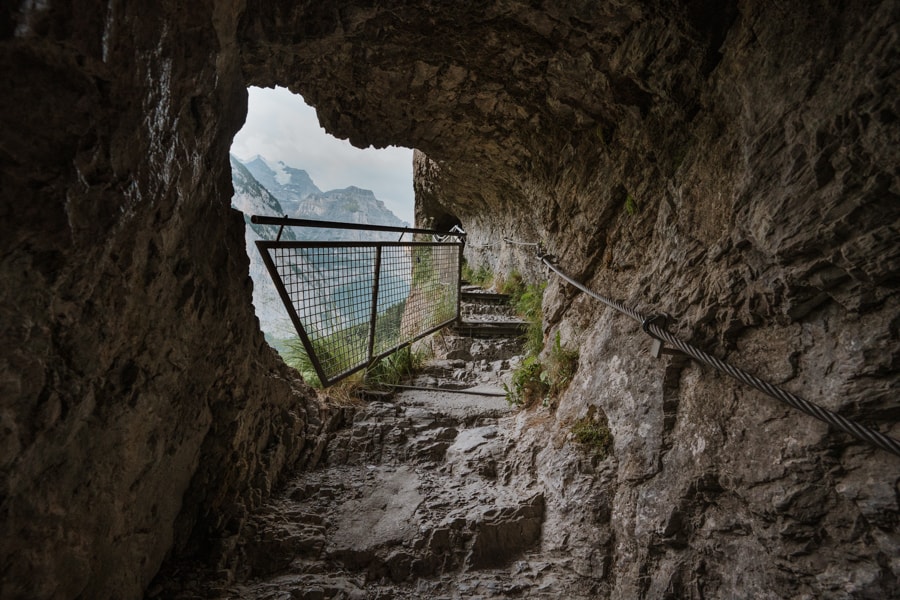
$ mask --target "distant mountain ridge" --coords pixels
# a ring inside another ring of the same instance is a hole
[[[231,154],[232,183],[234,190],[232,206],[244,214],[246,226],[246,243],[250,264],[250,274],[254,284],[253,302],[261,329],[273,343],[296,335],[292,324],[254,242],[260,239],[275,240],[280,228],[272,225],[258,225],[250,223],[250,216],[256,214],[352,223],[404,227],[409,225],[395,216],[372,191],[352,186],[342,189],[323,192],[316,186],[306,171],[280,163],[271,163],[258,155],[245,163]],[[392,233],[329,229],[285,228],[281,235],[281,240],[370,241],[396,241],[398,234]],[[363,279],[370,274],[365,270],[348,279]]]
[[[234,161],[240,162],[254,178],[280,201],[282,207],[291,217],[296,215],[299,203],[308,196],[321,193],[320,189],[316,186],[306,171],[288,166],[281,162],[270,162],[258,154],[246,163],[232,157]]]
[[[374,192],[354,186],[323,192],[313,181],[305,170],[289,166],[282,162],[271,162],[258,155],[244,163],[234,157],[232,162],[236,161],[245,167],[255,180],[278,200],[283,210],[283,214],[296,218],[305,218],[362,224],[383,225],[403,227],[408,225],[387,208],[383,202],[375,197]],[[338,239],[365,239],[355,234],[349,237],[342,236]]]
[[[386,207],[382,201],[377,199],[372,191],[352,186],[347,188],[333,190],[309,195],[298,204],[296,214],[304,218],[365,224],[404,227],[409,225],[397,217]]]

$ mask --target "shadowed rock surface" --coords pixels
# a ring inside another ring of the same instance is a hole
[[[461,223],[469,234],[469,262],[543,278],[530,248],[502,241],[542,241],[574,278],[649,312],[668,311],[676,333],[811,400],[898,437],[900,236],[899,7],[894,0],[808,3],[728,2],[332,2],[84,3],[50,0],[0,7],[0,283],[0,596],[7,598],[139,598],[164,561],[228,555],[230,543],[281,480],[317,463],[341,412],[322,403],[268,349],[254,321],[241,218],[230,210],[228,147],[246,112],[246,85],[287,85],[316,107],[325,128],[359,146],[414,146],[418,225]],[[634,324],[551,279],[544,298],[545,338],[580,348],[579,370],[553,411],[521,413],[515,443],[544,499],[541,551],[572,556],[578,572],[600,580],[600,598],[767,597],[881,598],[899,596],[898,460],[694,364],[646,356],[646,338]],[[615,441],[608,469],[583,480],[564,447],[572,424],[593,410],[606,414]],[[593,504],[572,501],[586,487],[597,491]]]
[[[438,391],[402,391],[390,399],[343,407],[343,420],[329,440],[318,468],[300,472],[251,518],[235,539],[231,552],[217,556],[213,567],[195,564],[169,564],[151,586],[148,598],[240,598],[248,600],[283,597],[318,598],[593,598],[602,585],[602,572],[586,571],[573,553],[542,549],[542,528],[545,517],[544,491],[534,474],[528,449],[523,454],[515,442],[525,421],[503,398],[500,385],[520,358],[521,341],[512,339],[481,340],[444,334],[431,342],[439,354],[413,382],[416,386],[497,394],[502,397]],[[594,483],[608,483],[608,478],[593,478],[598,456],[569,439],[565,446],[570,464],[577,467],[584,492]],[[463,349],[475,360],[444,359],[445,355]],[[581,493],[574,501],[586,503],[590,499]],[[492,354],[496,360],[478,359]]]

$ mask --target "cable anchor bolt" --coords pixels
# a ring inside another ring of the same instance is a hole
[[[652,324],[661,329],[666,329],[670,318],[668,314],[663,313],[650,316],[644,319],[641,326],[644,332],[653,339],[650,351],[651,356],[658,359],[662,354],[675,355],[683,354],[680,350],[665,347],[663,343],[664,341],[656,335],[649,329]]]
[[[547,252],[542,242],[538,242],[536,246],[536,256],[540,262],[555,262],[556,258],[554,255]]]

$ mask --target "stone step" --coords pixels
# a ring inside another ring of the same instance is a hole
[[[512,306],[505,304],[491,304],[463,303],[461,306],[462,318],[466,320],[516,320],[517,316]]]
[[[477,291],[469,291],[463,290],[461,293],[461,301],[465,302],[483,304],[509,304],[510,300],[510,296],[507,294]]]
[[[519,320],[470,321],[464,320],[450,326],[449,331],[456,335],[473,338],[516,337],[524,335],[527,329],[528,324],[526,322]]]

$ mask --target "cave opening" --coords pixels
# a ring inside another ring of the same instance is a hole
[[[245,164],[261,158],[273,172],[273,177],[263,175],[261,182],[277,189],[266,189],[290,210],[299,210],[297,204],[309,195],[353,188],[371,192],[387,209],[402,221],[413,223],[414,193],[412,182],[412,149],[395,146],[358,148],[347,140],[334,137],[321,125],[316,109],[308,104],[303,97],[284,87],[264,88],[250,86],[248,90],[247,115],[243,126],[234,137],[230,153]],[[291,175],[297,175],[297,181],[291,181]]]
[[[306,103],[303,97],[283,87],[265,88],[249,87],[246,121],[233,140],[230,153],[233,194],[230,205],[244,214],[246,247],[253,284],[253,305],[261,330],[269,344],[292,366],[299,366],[297,333],[255,245],[258,240],[273,240],[280,235],[277,226],[250,223],[251,215],[273,216],[359,224],[407,227],[413,220],[412,149],[396,147],[361,149],[331,135],[320,125],[316,109]],[[360,241],[370,234],[359,232],[350,233],[338,228],[318,229],[294,228],[284,232],[285,239],[300,241],[325,240]]]
[[[448,213],[444,213],[435,217],[434,216],[433,225],[434,229],[441,231],[450,231],[455,227],[465,230],[460,219],[455,215]]]
[[[266,350],[252,314],[241,217],[230,208],[225,156],[246,115],[246,81],[289,84],[308,93],[330,129],[358,141],[401,142],[421,149],[420,227],[448,226],[461,216],[472,256],[495,254],[494,269],[540,275],[531,249],[504,241],[542,242],[579,281],[637,303],[672,310],[675,328],[797,389],[822,390],[832,408],[896,433],[897,325],[897,55],[891,42],[900,32],[896,2],[745,3],[680,3],[435,3],[98,3],[76,11],[70,2],[19,2],[0,17],[0,51],[9,82],[2,109],[0,311],[1,598],[141,598],[166,555],[178,571],[194,539],[210,558],[211,586],[194,576],[177,595],[156,586],[155,598],[220,594],[245,597],[441,597],[473,596],[658,597],[830,596],[899,597],[896,537],[895,459],[693,368],[653,360],[610,311],[554,284],[547,287],[541,315],[544,338],[578,346],[580,367],[564,399],[508,414],[506,401],[448,415],[452,402],[364,408],[326,405]],[[446,379],[495,377],[513,361],[497,352],[482,362],[468,346],[446,344]],[[572,427],[606,423],[615,441],[605,458],[579,445]],[[531,562],[519,552],[536,540],[547,553]],[[356,181],[328,183],[309,171],[317,187],[367,186]],[[224,587],[252,575],[255,591]],[[268,518],[253,513],[278,490]],[[300,134],[290,141],[323,150]],[[377,587],[399,579],[402,591]],[[437,475],[459,477],[438,487]]]

